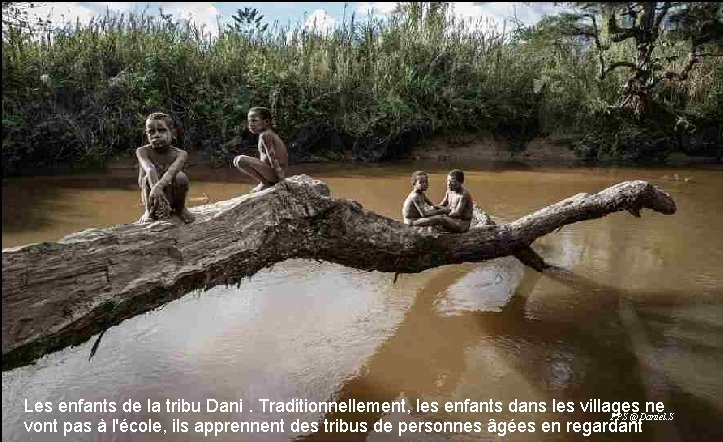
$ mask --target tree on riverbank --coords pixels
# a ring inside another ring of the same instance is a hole
[[[712,121],[721,121],[720,105],[723,46],[723,3],[685,2],[571,2],[574,11],[547,17],[536,26],[522,33],[523,39],[548,48],[560,45],[582,46],[588,55],[594,56],[597,70],[596,79],[587,78],[588,84],[598,83],[606,89],[602,104],[594,113],[593,126],[586,129],[587,135],[578,146],[581,154],[594,157],[601,155],[638,160],[655,159],[666,155],[671,149],[689,147],[691,137],[698,138],[713,127]],[[719,130],[712,138],[714,142],[721,142],[721,134]],[[705,57],[717,58],[704,64]]]
[[[653,109],[653,90],[664,80],[682,81],[687,79],[692,69],[704,56],[723,56],[723,4],[707,2],[678,3],[670,2],[575,2],[581,12],[560,14],[549,18],[545,25],[558,27],[561,33],[590,39],[599,61],[599,78],[603,79],[616,69],[628,69],[619,106],[638,117],[649,117]],[[666,46],[681,43],[689,50],[684,65],[676,70],[672,63],[682,59],[681,55],[664,51]],[[633,53],[616,53],[613,46],[617,44],[625,45],[629,40],[635,49]]]
[[[612,158],[650,159],[669,148],[656,145],[656,137],[645,132],[649,127],[629,124],[629,117],[605,114],[607,107],[621,100],[621,70],[615,69],[599,80],[595,49],[574,40],[541,38],[547,32],[544,22],[525,33],[511,34],[458,19],[444,3],[407,3],[387,18],[371,17],[362,22],[353,14],[327,35],[302,27],[294,29],[266,25],[254,11],[240,11],[236,21],[215,37],[185,21],[177,21],[166,15],[151,16],[146,13],[97,17],[90,23],[32,32],[14,25],[3,39],[3,175],[69,166],[99,165],[112,156],[125,155],[142,143],[143,116],[160,109],[174,115],[187,128],[182,145],[227,164],[230,158],[255,144],[244,124],[247,109],[263,103],[275,111],[279,133],[288,141],[295,161],[323,159],[373,161],[397,157],[425,135],[450,133],[474,133],[506,137],[519,149],[534,136],[554,135],[585,141],[577,152],[595,159],[600,152]],[[671,104],[682,118],[678,128],[688,127],[686,138],[692,149],[722,141],[723,115],[719,105],[723,87],[723,64],[719,58],[707,58],[678,73],[685,81],[661,81],[654,91],[654,101]],[[606,148],[616,133],[631,134],[621,138],[632,141],[620,148]],[[665,56],[684,58],[687,48],[675,45],[666,49]],[[623,42],[610,50],[623,55],[634,54],[634,48]]]

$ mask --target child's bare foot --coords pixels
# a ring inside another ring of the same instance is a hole
[[[270,187],[272,187],[272,185],[263,183],[261,183],[250,190],[249,193],[253,193],[264,190]]]
[[[196,219],[195,218],[187,208],[183,208],[180,212],[179,215],[182,220],[186,223],[190,223],[194,221]]]
[[[150,207],[149,211],[153,220],[163,220],[168,218],[172,215],[173,209],[168,201],[164,198],[159,198],[157,202]]]
[[[148,223],[154,221],[151,214],[147,209],[144,214],[141,217],[136,223],[139,224],[143,224]]]

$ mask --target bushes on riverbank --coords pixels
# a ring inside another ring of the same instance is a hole
[[[96,165],[117,154],[130,155],[130,149],[142,144],[144,115],[159,110],[173,114],[186,128],[180,144],[224,161],[255,143],[245,128],[246,110],[255,105],[268,105],[275,113],[278,132],[292,144],[291,154],[298,160],[313,158],[349,158],[374,161],[396,156],[417,139],[433,133],[462,131],[493,134],[508,138],[521,150],[526,140],[539,135],[591,134],[608,115],[607,106],[618,98],[621,76],[611,75],[603,81],[596,79],[595,57],[582,42],[567,40],[556,43],[520,34],[516,37],[492,30],[474,30],[473,25],[456,20],[442,4],[410,4],[387,19],[356,20],[353,16],[328,35],[306,29],[261,28],[258,23],[223,32],[217,37],[166,16],[130,15],[100,17],[89,24],[36,33],[10,28],[3,40],[3,175],[14,174],[29,168],[52,168],[63,164]],[[689,82],[669,86],[661,96],[689,114],[684,124],[696,125],[699,135],[721,121],[722,62],[708,59],[694,71]],[[589,158],[616,157],[617,150],[605,150],[609,139],[607,128],[595,143],[581,136],[577,149]],[[722,136],[713,129],[708,139]],[[308,138],[316,139],[316,143],[303,143]]]

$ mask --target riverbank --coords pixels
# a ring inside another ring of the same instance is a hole
[[[515,151],[511,142],[503,138],[484,136],[464,135],[435,137],[411,149],[405,159],[417,159],[443,161],[447,160],[458,161],[517,161],[525,163],[544,163],[548,165],[568,165],[581,164],[582,160],[575,155],[564,140],[551,138],[535,138],[526,144],[522,151]]]
[[[412,161],[486,164],[516,164],[520,166],[536,167],[617,166],[621,164],[610,162],[589,162],[575,155],[571,148],[572,143],[566,138],[538,137],[526,143],[523,150],[515,151],[511,142],[505,138],[470,134],[460,134],[455,136],[442,135],[429,138],[412,147],[398,158],[374,162],[364,162],[354,161],[350,155],[339,155],[332,157],[319,156],[309,157],[292,163],[291,167],[298,165],[318,164],[321,169],[327,169],[335,164],[358,165],[380,165]],[[661,168],[673,167],[701,166],[714,169],[723,168],[723,164],[714,157],[691,156],[681,152],[673,152],[663,162],[652,165]],[[226,165],[207,152],[197,151],[190,151],[188,167],[212,168],[223,169],[230,164],[230,158]],[[107,163],[106,170],[133,169],[137,167],[137,161],[130,150],[127,155],[122,155]],[[235,153],[253,155],[255,151],[247,149]],[[289,153],[293,154],[292,146]]]

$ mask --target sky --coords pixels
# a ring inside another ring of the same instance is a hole
[[[175,17],[190,19],[198,25],[205,25],[207,30],[213,34],[218,34],[218,26],[229,22],[238,9],[254,8],[264,15],[265,22],[270,23],[277,21],[281,26],[292,25],[315,26],[322,31],[329,29],[353,13],[361,20],[370,13],[381,16],[391,13],[395,5],[394,2],[218,2],[84,2],[44,3],[40,2],[33,10],[38,16],[50,18],[54,24],[61,25],[65,20],[87,22],[94,16],[105,14],[107,10],[115,12],[140,12],[146,9],[149,14],[156,15],[160,7],[165,14],[171,14]],[[518,2],[452,2],[453,12],[463,18],[479,18],[491,21],[501,27],[504,21],[514,16],[524,24],[529,25],[538,21],[546,14],[554,13],[563,9],[550,2],[546,3]]]

